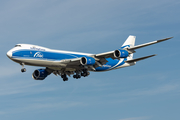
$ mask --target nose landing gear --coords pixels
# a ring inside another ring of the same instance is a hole
[[[19,64],[22,66],[21,72],[24,73],[22,72],[26,72],[26,68],[24,68],[24,63]]]
[[[26,72],[26,68],[22,68],[21,71],[22,72]]]

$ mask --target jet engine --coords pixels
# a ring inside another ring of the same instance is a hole
[[[80,61],[81,64],[84,65],[94,65],[95,63],[95,59],[91,57],[85,56],[87,57],[82,57]]]
[[[43,80],[49,75],[47,71],[44,69],[38,69],[34,71],[32,75],[32,78],[35,80]]]
[[[119,49],[117,50],[115,50],[114,53],[114,57],[117,58],[125,58],[129,56],[129,55],[128,51]]]

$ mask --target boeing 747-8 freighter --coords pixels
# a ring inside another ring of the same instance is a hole
[[[32,77],[33,79],[38,80],[43,80],[49,75],[52,73],[56,75],[60,75],[63,79],[63,81],[67,81],[69,76],[73,75],[73,78],[77,78],[75,79],[81,78],[81,76],[85,77],[89,75],[90,73],[89,71],[97,72],[102,71],[107,71],[130,66],[135,65],[137,61],[143,60],[152,57],[156,54],[134,59],[133,60],[133,55],[135,52],[135,50],[144,47],[164,41],[171,39],[172,37],[159,40],[139,45],[135,46],[135,36],[129,36],[122,46],[118,49],[108,52],[97,54],[92,54],[76,52],[65,51],[59,50],[55,50],[35,45],[25,44],[18,44],[13,48],[7,52],[7,56],[12,60],[15,62],[19,63],[22,67],[21,72],[25,72],[27,70],[23,67],[26,65],[37,66],[43,67],[45,68],[38,69],[33,72]]]

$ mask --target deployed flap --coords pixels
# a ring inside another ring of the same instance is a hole
[[[144,47],[154,44],[168,40],[174,37],[170,37],[168,38],[167,38],[155,41],[143,44],[132,47],[126,49],[128,50],[133,50]]]
[[[125,62],[130,63],[131,62],[135,62],[146,59],[157,55],[155,54],[153,55],[151,55],[143,57],[130,60],[125,61]]]

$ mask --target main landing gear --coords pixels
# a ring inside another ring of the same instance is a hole
[[[24,63],[21,63],[22,68],[21,70],[22,74],[24,72],[26,72],[26,68],[24,68]]]
[[[90,73],[86,70],[88,69],[83,69],[81,73],[80,74],[77,70],[76,73],[77,74],[73,75],[73,78],[77,79],[81,78],[81,76],[85,77],[89,75]]]
[[[76,71],[76,73],[77,74],[73,75],[73,78],[77,79],[81,78],[80,73],[80,71]]]
[[[81,70],[77,71],[79,70],[75,71],[75,73],[73,76],[73,78],[77,79],[81,78],[81,76],[85,77],[89,75],[90,74],[87,69],[82,69],[84,70]],[[61,74],[61,78],[63,78],[63,81],[68,81],[68,79],[67,74],[69,76],[71,75],[66,72],[68,71],[65,72]],[[72,75],[74,73],[74,72],[73,71]]]
[[[73,78],[77,79],[81,78],[81,77],[77,72],[76,75],[73,75]]]
[[[87,70],[88,69],[83,69],[81,75],[82,76],[86,77],[87,76],[90,74]]]
[[[61,75],[61,78],[63,78],[63,81],[68,81],[67,75],[65,74]]]

